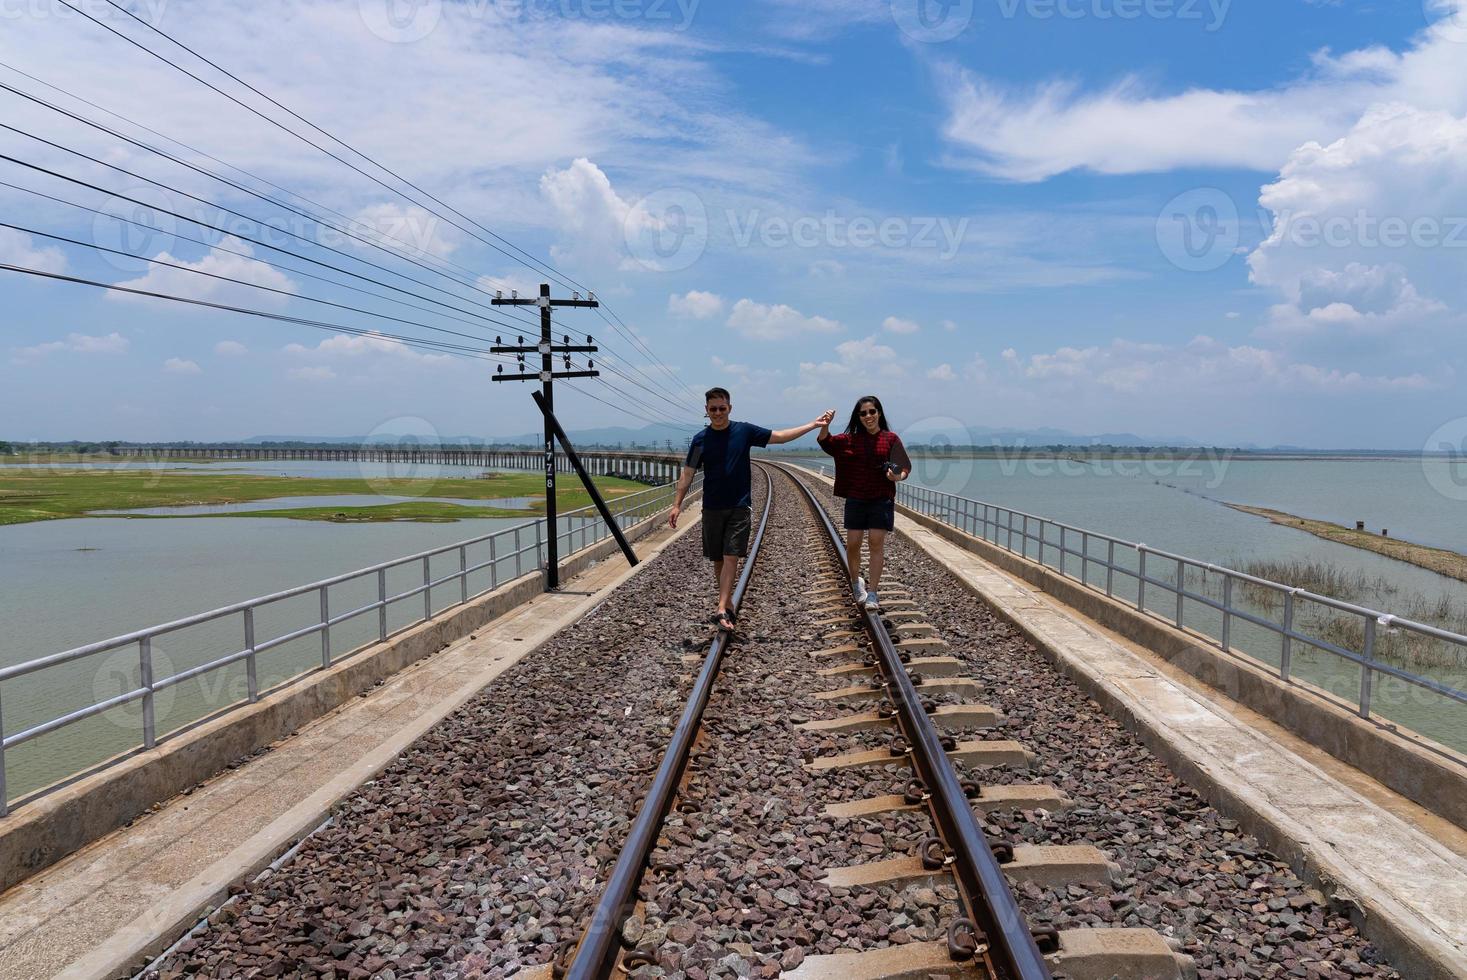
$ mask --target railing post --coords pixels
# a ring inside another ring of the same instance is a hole
[[[1184,604],[1185,567],[1182,560],[1178,558],[1177,563],[1176,607],[1175,624],[1179,629],[1183,627]]]
[[[4,741],[3,708],[0,708],[0,817],[8,815],[8,793],[6,787],[6,759]]]
[[[1067,527],[1061,524],[1061,540],[1059,544],[1059,568],[1062,576],[1067,575]],[[1082,564],[1082,582],[1083,580],[1083,562]]]
[[[467,567],[467,560],[466,545],[460,545],[458,550],[459,554],[460,579],[461,589],[461,603],[466,604],[468,600]]]
[[[432,610],[431,589],[429,585],[431,581],[430,562],[430,558],[426,555],[422,560],[423,579],[424,613],[424,617],[423,621],[426,622],[432,618]]]
[[[1228,652],[1230,648],[1231,611],[1233,584],[1233,579],[1231,575],[1224,571],[1222,620],[1221,635],[1221,647],[1224,652]]]
[[[497,553],[496,543],[498,535],[490,535],[488,542],[489,546],[490,591],[492,591],[497,588],[498,584],[497,571]]]
[[[1291,660],[1292,650],[1291,637],[1294,613],[1294,591],[1285,592],[1281,640],[1281,652],[1280,677],[1284,680],[1289,680],[1291,676]]]
[[[387,604],[386,569],[379,569],[377,573],[378,599],[378,611],[379,641],[384,641],[387,637]]]
[[[522,569],[522,560],[521,525],[516,525],[514,529],[515,573],[516,578],[523,574]]]
[[[331,665],[331,648],[330,644],[329,607],[328,587],[323,585],[319,590],[319,601],[322,626],[321,635],[321,651],[322,669],[328,669]]]
[[[244,611],[243,615],[245,650],[247,654],[245,659],[246,665],[248,699],[251,704],[257,702],[259,697],[257,671],[257,661],[255,651],[255,638],[254,607],[247,607]]]
[[[1115,541],[1112,539],[1107,539],[1106,593],[1108,597],[1114,597],[1113,587],[1115,560]]]
[[[1137,605],[1138,611],[1145,611],[1144,604],[1146,580],[1146,552],[1144,544],[1137,544],[1138,557],[1138,572]]]
[[[1374,657],[1377,620],[1372,616],[1366,616],[1365,621],[1363,656],[1366,663],[1361,665],[1361,677],[1359,703],[1359,713],[1362,718],[1370,718],[1373,692],[1373,668],[1370,664]]]
[[[153,679],[151,637],[144,636],[139,642],[140,668],[140,682],[145,691],[143,698],[143,741],[145,749],[151,750],[156,744],[155,696],[153,690]]]

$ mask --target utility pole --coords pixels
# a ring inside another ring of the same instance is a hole
[[[507,300],[499,290],[491,302],[496,306],[535,306],[540,308],[540,339],[536,345],[525,345],[522,335],[516,345],[501,345],[499,337],[491,349],[492,353],[515,353],[521,370],[516,374],[505,374],[501,363],[493,381],[540,381],[543,404],[546,411],[543,440],[546,495],[546,511],[548,544],[547,590],[559,589],[558,557],[558,520],[556,502],[555,436],[553,424],[553,380],[600,376],[588,360],[588,371],[570,371],[570,354],[575,353],[595,353],[597,349],[588,335],[586,345],[572,345],[568,334],[561,345],[554,345],[552,334],[552,307],[596,308],[600,305],[592,292],[583,300],[577,291],[570,299],[551,299],[549,283],[541,283],[538,297],[521,298],[513,291]],[[536,373],[525,372],[525,355],[536,352],[540,353],[540,370]],[[553,358],[557,353],[563,356],[566,370],[555,372]]]

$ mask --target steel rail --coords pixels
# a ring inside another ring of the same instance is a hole
[[[879,656],[883,685],[896,712],[914,770],[925,785],[931,815],[952,857],[951,866],[970,919],[983,934],[977,937],[981,957],[983,944],[1000,980],[1050,980],[1051,972],[1016,901],[989,839],[984,835],[938,733],[922,705],[919,694],[881,618],[863,607],[860,612],[866,632]],[[840,534],[810,487],[788,470],[783,471],[799,486],[823,526],[843,568],[847,568],[847,552]]]
[[[685,769],[730,640],[730,634],[720,630],[711,644],[686,705],[634,823],[591,918],[583,938],[564,974],[567,980],[605,980],[614,974],[621,950],[620,934],[624,922],[634,909],[642,879]],[[763,543],[773,497],[773,480],[767,468],[760,467],[766,478],[766,492],[762,516],[732,598],[735,611],[739,608]]]

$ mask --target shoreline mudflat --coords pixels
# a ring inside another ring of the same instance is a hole
[[[1296,528],[1321,538],[1379,554],[1402,561],[1463,581],[1467,581],[1467,555],[1446,549],[1432,547],[1356,529],[1326,521],[1307,518],[1281,511],[1261,507],[1225,502],[1228,507],[1246,513],[1265,518],[1278,525]]]

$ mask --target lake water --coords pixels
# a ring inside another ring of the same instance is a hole
[[[469,507],[491,507],[507,509],[528,509],[543,498],[536,497],[515,497],[480,499],[428,496],[413,497],[361,494],[281,497],[238,503],[171,506],[117,510],[99,510],[91,513],[106,516],[200,516],[325,507],[363,507],[410,502],[440,502]]]
[[[923,485],[1022,510],[1234,568],[1251,558],[1315,559],[1389,579],[1399,596],[1446,594],[1467,605],[1467,584],[1228,509],[1220,500],[1254,504],[1352,525],[1356,518],[1410,540],[1467,552],[1467,505],[1447,461],[1174,461],[938,460],[917,458],[913,480]],[[91,518],[0,527],[0,665],[14,664],[125,632],[519,524],[525,519],[469,520],[451,524],[389,523],[338,524],[269,518],[142,520]],[[48,672],[44,683],[16,680],[4,684],[3,725],[8,734],[136,684],[136,647]],[[11,797],[48,782],[80,757],[93,761],[121,748],[139,732],[139,712],[133,704],[13,750],[7,765]],[[202,465],[200,469],[318,477],[440,477],[442,499],[456,500],[451,481],[478,478],[480,468],[291,461],[245,461]],[[1467,711],[1438,698],[1389,688],[1377,692],[1376,707],[1387,717],[1467,749]],[[177,687],[168,699],[159,698],[159,731],[184,723],[241,694],[243,672],[232,668]],[[238,620],[216,629],[195,628],[155,647],[160,675],[242,649]],[[290,676],[320,660],[320,640],[312,635],[260,658],[262,684]],[[1359,675],[1328,656],[1295,653],[1298,674],[1347,696]],[[261,617],[260,632],[314,619],[316,598],[307,595]],[[376,624],[363,617],[339,628],[332,642],[338,653],[371,638]],[[1277,658],[1278,638],[1240,631],[1238,642],[1261,659]],[[375,597],[375,590],[342,588],[331,593],[332,610],[353,609]],[[393,604],[391,625],[403,625],[422,613],[420,598]],[[1410,668],[1463,688],[1467,682],[1461,667]],[[389,586],[396,593],[421,580],[417,569],[404,569]],[[450,602],[457,586],[435,589],[435,609]],[[351,498],[291,498],[305,505],[346,503]],[[433,564],[434,578],[457,568],[454,558]],[[1207,626],[1206,611],[1188,609],[1188,622]]]

